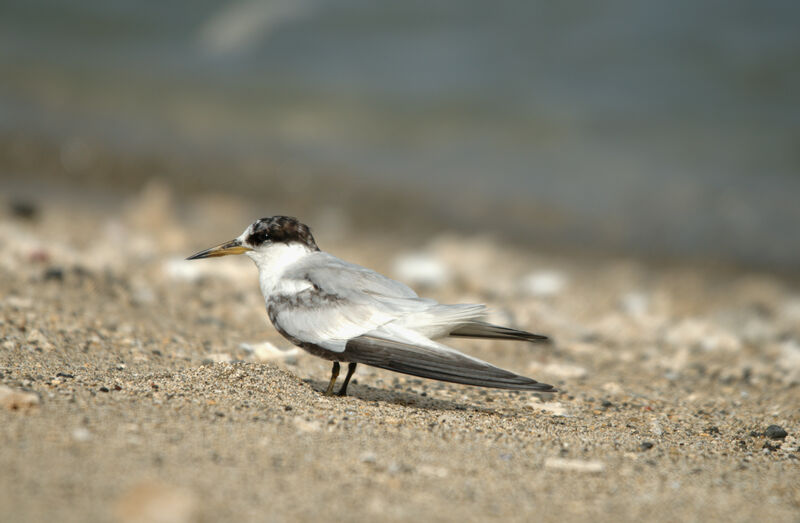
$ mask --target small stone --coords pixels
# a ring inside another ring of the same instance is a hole
[[[413,471],[413,468],[403,463],[391,462],[387,468],[387,472],[391,475],[395,475],[399,473],[408,473]]]
[[[425,476],[443,479],[449,475],[449,470],[443,467],[439,467],[428,465],[419,465],[416,470],[421,474]]]
[[[25,200],[15,200],[10,203],[10,209],[12,216],[19,219],[26,220],[32,220],[36,219],[39,213],[39,210],[35,203]]]
[[[662,436],[664,431],[663,430],[658,420],[652,420],[651,425],[651,430],[652,434],[658,437]]]
[[[16,391],[8,387],[0,385],[0,404],[8,410],[17,411],[21,411],[30,409],[39,405],[40,401],[38,396],[36,394],[22,391]]]
[[[602,385],[602,389],[606,392],[610,394],[621,394],[623,391],[622,387],[618,383],[614,382],[608,382]]]
[[[448,424],[452,425],[458,422],[458,418],[451,414],[443,414],[437,417],[437,423],[441,425]]]
[[[770,425],[766,430],[764,434],[767,438],[774,439],[782,439],[786,438],[788,434],[786,430],[781,427],[777,425]]]
[[[557,470],[591,473],[602,473],[605,467],[603,463],[599,461],[591,461],[575,460],[559,458],[550,458],[545,461],[545,468]]]
[[[654,447],[654,443],[649,441],[645,441],[640,444],[640,450],[645,451],[649,450]]]
[[[205,356],[202,361],[203,364],[210,364],[229,363],[233,361],[233,359],[230,354],[224,353],[212,353]]]
[[[566,407],[562,403],[558,402],[551,402],[539,403],[535,401],[531,401],[530,407],[534,409],[543,411],[553,416],[558,417],[564,417],[568,416],[568,412]]]
[[[574,365],[554,363],[543,365],[535,362],[530,364],[528,369],[531,374],[544,374],[549,376],[567,380],[571,380],[583,378],[587,376],[588,372],[584,367]]]
[[[630,292],[623,295],[620,300],[620,307],[622,311],[631,316],[638,317],[642,317],[646,315],[649,309],[650,301],[649,297],[645,293],[639,292]]]
[[[256,359],[263,362],[272,361],[282,361],[288,364],[296,364],[300,350],[294,347],[287,350],[283,350],[268,342],[262,342],[260,343],[242,343],[239,347],[246,352],[253,355]]]
[[[394,263],[394,272],[400,280],[408,282],[413,285],[435,288],[442,287],[450,281],[451,277],[449,268],[440,260],[436,257],[430,254],[422,252],[404,254],[397,258]]]
[[[55,347],[45,335],[40,331],[34,328],[28,335],[26,339],[27,343],[28,343],[47,352],[52,351]]]
[[[138,484],[124,493],[115,505],[115,515],[117,520],[123,523],[189,523],[199,520],[198,500],[192,493],[183,489],[168,485],[147,482]]]
[[[45,281],[54,281],[63,282],[64,278],[64,270],[60,267],[51,267],[46,269],[43,276]]]
[[[13,309],[19,310],[32,308],[34,303],[32,299],[28,298],[12,295],[7,297],[3,301],[3,305]]]
[[[525,292],[531,296],[540,297],[551,297],[559,294],[563,291],[567,284],[567,278],[565,274],[559,271],[551,270],[544,270],[531,273],[523,278],[521,285]]]
[[[81,427],[77,427],[72,432],[72,437],[75,441],[80,442],[85,442],[91,439],[91,434],[87,428]]]
[[[298,416],[293,419],[294,424],[298,431],[307,433],[318,432],[321,428],[320,423],[315,421],[310,421],[300,416]]]
[[[377,460],[377,457],[375,453],[370,451],[368,451],[361,453],[359,457],[360,461],[364,463],[374,464]]]

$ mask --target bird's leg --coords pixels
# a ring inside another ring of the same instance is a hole
[[[339,362],[333,362],[331,377],[329,384],[324,394],[326,396],[332,396],[335,384],[340,370],[340,366]]]
[[[346,396],[346,392],[350,379],[354,373],[356,369],[357,363],[352,362],[348,364],[348,370],[343,384],[337,394],[340,396]]]

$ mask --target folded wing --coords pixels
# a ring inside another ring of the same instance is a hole
[[[405,317],[418,315],[437,305],[435,301],[418,297],[411,288],[368,269],[342,261],[328,254],[320,252],[306,259],[290,269],[281,277],[287,290],[285,294],[279,292],[269,297],[267,302],[270,318],[277,329],[292,339],[315,345],[334,352],[343,352],[348,340]]]
[[[412,344],[365,335],[349,340],[342,355],[345,361],[360,363],[410,375],[456,383],[493,388],[547,392],[556,392],[553,386],[504,370],[482,361],[465,355],[443,346],[439,348],[429,346]]]

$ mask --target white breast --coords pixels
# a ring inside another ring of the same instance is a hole
[[[309,283],[293,280],[282,280],[282,275],[288,268],[312,252],[307,246],[297,243],[289,244],[274,244],[245,253],[255,262],[259,272],[259,281],[261,290],[265,300],[274,293],[287,294],[292,294],[308,288]]]

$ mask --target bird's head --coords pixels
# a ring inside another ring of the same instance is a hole
[[[295,247],[310,251],[319,251],[308,226],[293,217],[281,216],[272,217],[259,219],[249,226],[239,237],[211,248],[199,252],[187,258],[189,260],[238,254],[246,254],[255,260],[271,251],[277,246],[288,246]]]

